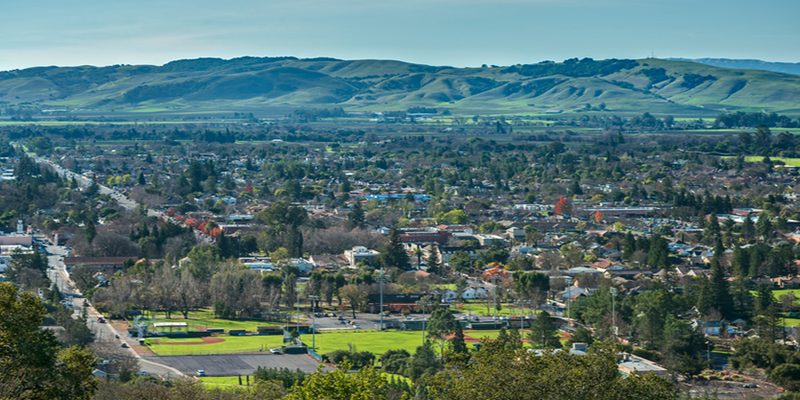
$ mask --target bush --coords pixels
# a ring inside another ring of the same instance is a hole
[[[371,366],[374,362],[375,357],[372,353],[367,351],[357,352],[353,352],[345,350],[337,350],[323,355],[323,360],[330,363],[339,364],[346,360],[347,360],[351,363],[353,368],[359,369],[364,367]]]
[[[401,374],[410,355],[405,349],[401,349],[399,350],[390,350],[383,354],[379,359],[382,365],[383,372]]]
[[[278,381],[286,388],[292,388],[295,384],[300,385],[305,381],[306,374],[299,369],[292,371],[287,368],[266,368],[259,366],[253,374],[255,380],[260,381]]]

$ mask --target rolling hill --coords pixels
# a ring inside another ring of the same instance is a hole
[[[615,112],[645,112],[708,115],[726,111],[772,111],[793,115],[800,113],[800,76],[767,71],[720,68],[692,62],[654,59],[632,60],[611,60],[571,59],[559,64],[550,62],[502,67],[462,68],[423,65],[387,60],[353,60],[243,57],[229,60],[209,58],[173,61],[162,66],[136,65],[61,67],[42,67],[0,72],[0,101],[9,104],[29,103],[41,107],[127,111],[190,110],[253,110],[340,106],[350,110],[398,110],[416,106],[433,107],[467,113],[543,112],[550,109],[573,110],[589,106]]]
[[[714,58],[691,59],[675,58],[672,60],[685,61],[690,61],[707,65],[725,68],[744,69],[749,69],[760,70],[800,75],[800,63],[773,62],[751,59],[736,59]]]

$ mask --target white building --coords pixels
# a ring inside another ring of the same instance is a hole
[[[349,250],[345,250],[344,255],[348,262],[351,268],[355,268],[359,263],[364,262],[368,264],[372,264],[379,254],[378,251],[368,249],[363,246],[356,246]]]

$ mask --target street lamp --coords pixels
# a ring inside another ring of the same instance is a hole
[[[315,325],[315,308],[316,302],[320,300],[320,296],[309,296],[310,299],[312,303],[312,350],[315,350],[315,332],[316,334]]]
[[[618,291],[616,288],[612,287],[609,289],[612,296],[612,332],[616,340],[617,331],[615,317],[615,296],[617,295]]]
[[[572,277],[568,277],[566,278],[567,286],[567,317],[569,326],[571,327],[572,325],[570,310],[571,300],[571,295]]]
[[[384,274],[384,268],[383,263],[381,263],[380,274],[380,308],[379,313],[380,311],[380,331],[384,331],[384,319],[383,300],[383,296]]]

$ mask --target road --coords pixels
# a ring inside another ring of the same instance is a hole
[[[85,305],[88,314],[87,325],[95,335],[95,340],[101,342],[108,341],[122,348],[124,342],[127,346],[126,351],[132,356],[138,359],[141,369],[152,375],[160,375],[164,377],[178,377],[184,374],[172,367],[144,359],[132,349],[133,339],[127,337],[127,332],[119,332],[110,324],[103,322],[102,316],[83,296],[71,280],[63,260],[69,253],[65,247],[52,245],[47,238],[42,235],[35,235],[36,242],[45,246],[49,266],[47,275],[57,286],[65,298],[65,304],[74,310],[74,316],[80,316]],[[32,158],[38,163],[50,165],[60,175],[68,179],[75,179],[79,186],[84,188],[90,185],[91,181],[83,176],[64,169],[45,159],[29,153]],[[99,193],[113,196],[122,207],[130,210],[135,210],[138,204],[114,190],[99,184]],[[148,208],[148,215],[164,219],[168,217],[157,211]]]
[[[92,181],[85,176],[62,168],[50,160],[43,158],[31,153],[26,154],[38,163],[50,165],[60,176],[70,180],[74,178],[80,188],[85,188],[91,185]],[[128,210],[135,211],[139,204],[112,188],[98,184],[98,193],[108,195],[115,199],[120,206]],[[160,211],[146,208],[147,215],[178,224],[183,226],[183,223],[168,216]],[[214,238],[193,228],[191,229],[198,241],[209,244],[214,243]]]
[[[36,243],[44,245],[48,256],[48,276],[57,286],[63,295],[65,304],[74,310],[74,317],[79,318],[85,303],[88,316],[87,325],[94,334],[96,342],[109,342],[113,345],[122,348],[122,344],[126,343],[127,347],[124,351],[128,352],[130,356],[137,358],[142,370],[152,375],[160,375],[167,378],[182,376],[180,371],[172,367],[144,359],[132,349],[133,339],[127,337],[127,332],[119,332],[111,324],[99,322],[102,315],[93,308],[86,300],[71,280],[62,258],[68,253],[66,247],[51,245],[43,235],[35,235]]]

